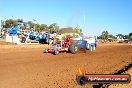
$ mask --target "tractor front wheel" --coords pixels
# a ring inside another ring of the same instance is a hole
[[[44,49],[43,52],[44,53],[48,53],[48,49]]]
[[[69,49],[71,53],[76,54],[79,50],[78,45],[76,43],[72,43],[72,45],[71,43]]]
[[[58,49],[57,51],[56,49],[54,52],[55,55],[58,55],[59,53]]]

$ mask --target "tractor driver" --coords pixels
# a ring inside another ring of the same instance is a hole
[[[64,45],[65,47],[69,47],[70,43],[70,37],[67,37],[65,40]]]

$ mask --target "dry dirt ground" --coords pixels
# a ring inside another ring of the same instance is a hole
[[[131,62],[132,56],[132,44],[108,44],[98,45],[96,51],[92,52],[83,53],[83,52],[76,54],[66,53],[62,53],[58,55],[53,55],[49,53],[43,53],[43,48],[48,46],[46,45],[6,45],[2,43],[0,46],[0,88],[91,88],[91,85],[87,85],[81,86],[77,85],[76,80],[75,81],[78,67],[80,67],[84,69],[89,73],[91,74],[92,73],[96,74],[100,73],[106,74],[115,72],[115,70],[119,69],[123,66],[124,66],[130,62]],[[115,88],[132,88],[132,85],[129,85],[129,87],[120,85],[121,86],[114,87]],[[110,88],[114,88],[111,85]],[[132,72],[131,70],[130,73]]]

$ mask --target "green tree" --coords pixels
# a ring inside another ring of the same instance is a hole
[[[59,29],[58,33],[62,34],[66,32],[65,31],[64,29]]]
[[[124,36],[123,34],[120,34],[116,35],[116,36],[121,39],[125,37]]]
[[[40,32],[41,30],[40,29],[40,25],[39,24],[35,24],[35,31],[36,31]]]
[[[30,29],[35,27],[33,26],[35,25],[32,21],[28,21],[27,24],[28,24]]]
[[[132,32],[130,34],[129,32],[129,37],[132,41]]]
[[[45,24],[41,24],[40,27],[40,31],[49,31],[48,28],[49,27]]]
[[[23,23],[23,19],[17,19],[16,21],[19,23]]]
[[[115,36],[111,34],[110,33],[109,38],[116,39],[116,36]]]
[[[21,26],[20,29],[27,29],[23,26]]]
[[[129,35],[124,35],[123,39],[124,38],[125,39],[129,39],[130,38]]]
[[[132,32],[128,34],[130,35],[128,36],[132,37]]]
[[[58,32],[59,31],[59,27],[57,23],[54,23],[49,26],[49,30],[51,33],[54,32]]]
[[[7,19],[5,22],[5,27],[8,28],[12,26],[14,26],[18,25],[18,22],[15,20],[11,19]]]
[[[28,27],[28,23],[27,22],[23,22],[24,27],[27,28]]]
[[[25,27],[23,19],[18,19],[16,20],[18,24],[20,27],[20,29],[26,29],[26,25]]]
[[[99,36],[103,39],[108,39],[109,38],[109,34],[108,31],[103,31],[101,36]]]

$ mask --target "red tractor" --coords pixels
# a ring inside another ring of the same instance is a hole
[[[53,45],[47,49],[44,50],[44,53],[52,53],[56,55],[60,53],[61,52],[66,52],[71,51],[72,53],[76,53],[78,51],[78,47],[74,47],[74,49],[75,50],[70,50],[72,49],[73,49],[72,46],[70,46],[72,43],[71,37],[69,36],[67,37],[66,37],[64,41],[57,41],[56,44]],[[71,48],[71,49],[70,49],[70,48]]]

